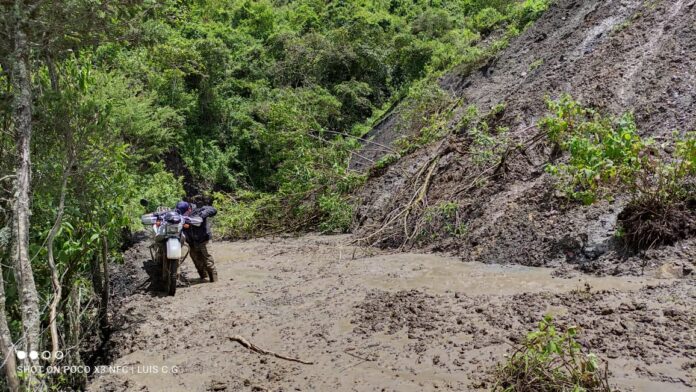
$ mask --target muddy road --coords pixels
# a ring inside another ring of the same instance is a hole
[[[433,254],[387,254],[380,250],[351,247],[346,236],[308,236],[299,238],[265,239],[230,243],[217,241],[212,248],[221,279],[216,284],[200,283],[189,259],[182,268],[191,285],[179,288],[175,297],[165,297],[147,289],[147,255],[141,244],[126,253],[126,263],[120,270],[114,310],[110,315],[115,327],[109,346],[111,371],[91,377],[88,391],[374,391],[471,390],[490,388],[487,373],[511,346],[546,313],[553,314],[560,324],[581,326],[581,340],[609,361],[613,384],[625,390],[693,391],[696,362],[695,310],[696,288],[692,277],[678,278],[669,267],[648,272],[642,277],[598,277],[531,267],[476,264]],[[311,366],[254,353],[228,338],[238,334],[264,349],[315,363]]]

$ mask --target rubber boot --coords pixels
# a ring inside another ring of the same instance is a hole
[[[208,268],[207,271],[207,273],[209,277],[211,283],[216,282],[218,279],[217,271],[214,269]]]
[[[207,274],[205,270],[204,269],[200,269],[199,271],[198,269],[198,275],[199,273],[200,280],[205,280],[207,278]]]

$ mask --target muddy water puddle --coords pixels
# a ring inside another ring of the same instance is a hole
[[[370,258],[362,261],[368,271],[366,283],[371,288],[390,290],[424,289],[434,293],[455,292],[462,292],[468,295],[510,295],[543,292],[555,293],[586,289],[587,285],[593,290],[634,290],[659,280],[652,277],[606,277],[584,276],[580,278],[558,278],[552,276],[552,269],[514,265],[509,266],[474,262],[464,262],[459,259],[427,254],[398,254]]]

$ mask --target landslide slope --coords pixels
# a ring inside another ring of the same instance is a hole
[[[696,0],[653,1],[631,0],[559,0],[534,24],[482,68],[468,75],[454,71],[440,79],[440,85],[460,100],[450,127],[455,127],[472,104],[485,114],[497,104],[505,103],[505,111],[492,119],[493,125],[508,127],[512,143],[525,143],[524,154],[511,154],[504,167],[482,185],[479,177],[465,157],[469,142],[454,129],[450,136],[404,157],[378,177],[372,177],[360,195],[356,232],[366,243],[390,247],[419,245],[435,250],[455,251],[466,259],[492,263],[511,263],[529,265],[563,265],[574,262],[586,270],[620,273],[637,270],[637,263],[660,264],[696,259],[696,243],[691,239],[663,249],[650,251],[640,259],[621,260],[615,239],[616,219],[626,202],[623,198],[586,207],[564,201],[555,193],[551,177],[543,171],[551,156],[550,144],[534,138],[539,132],[535,123],[547,113],[546,100],[568,93],[583,104],[609,114],[633,112],[641,135],[661,140],[670,138],[673,130],[696,130]],[[432,207],[453,200],[457,205],[457,221],[465,226],[455,235],[431,234],[432,241],[409,241],[415,232],[423,229],[423,214],[408,213],[397,217],[397,211],[415,198]],[[392,142],[399,137],[394,114],[372,130],[371,136],[382,143]],[[385,222],[395,219],[402,223],[385,228]],[[418,194],[424,184],[425,195]]]

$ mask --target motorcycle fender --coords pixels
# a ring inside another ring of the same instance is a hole
[[[177,238],[168,238],[166,245],[167,259],[180,259],[181,257],[182,249],[180,240]]]

